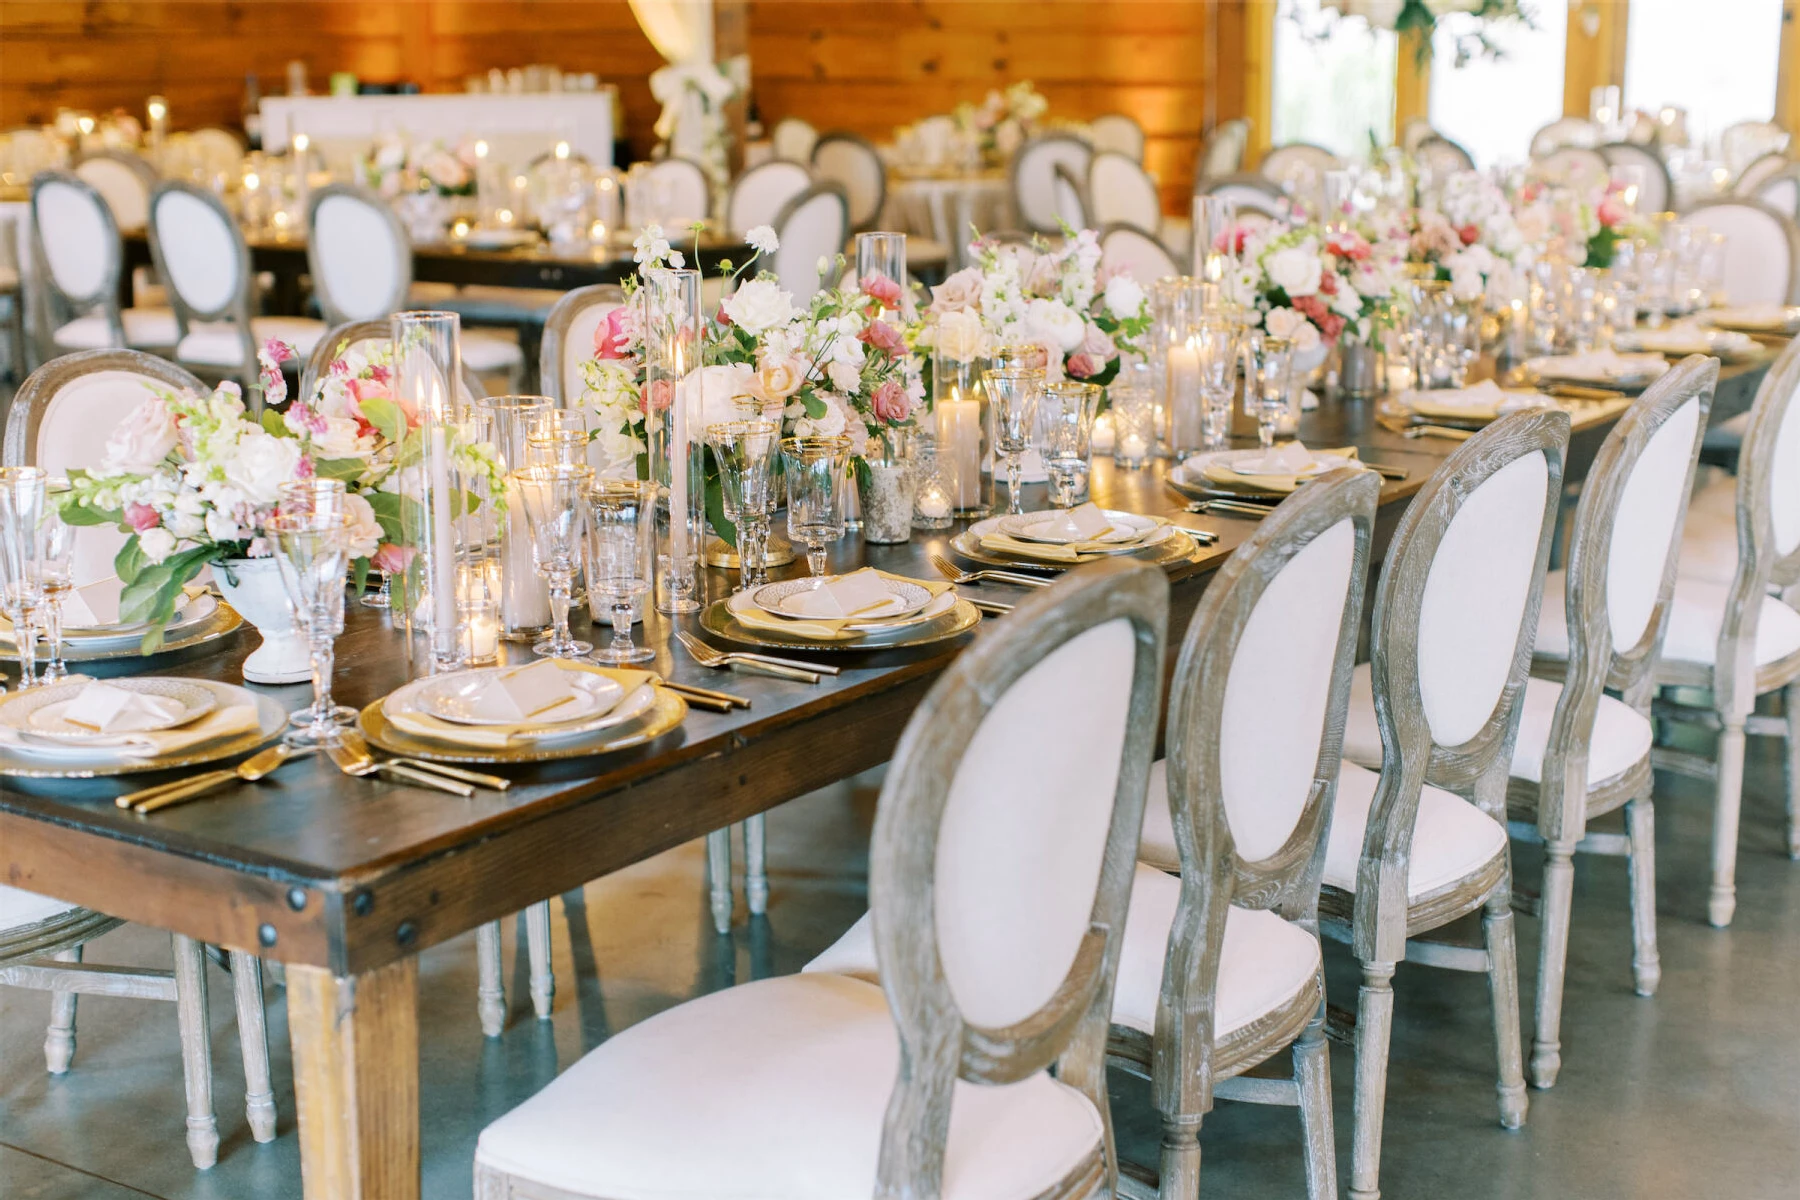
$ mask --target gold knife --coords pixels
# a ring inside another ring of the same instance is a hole
[[[130,808],[141,814],[147,814],[203,795],[228,782],[237,781],[254,782],[263,778],[291,757],[312,751],[278,743],[259,752],[235,767],[210,772],[173,784],[168,784],[121,795],[114,801],[119,808]]]

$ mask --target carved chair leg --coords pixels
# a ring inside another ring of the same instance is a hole
[[[1785,771],[1788,852],[1791,860],[1800,860],[1800,680],[1784,688],[1783,702],[1786,725]]]
[[[711,908],[716,931],[722,935],[729,933],[735,898],[732,892],[730,831],[728,827],[708,834],[706,840],[706,848]]]
[[[751,915],[766,914],[769,894],[766,857],[766,814],[759,813],[742,822],[744,832],[747,906]]]
[[[1392,982],[1395,963],[1369,962],[1363,963],[1364,981],[1359,992],[1356,1038],[1352,1178],[1349,1193],[1352,1200],[1377,1200],[1385,1093],[1394,1005]]]
[[[1293,1048],[1294,1071],[1299,1093],[1299,1105],[1304,1144],[1308,1200],[1335,1200],[1338,1196],[1328,1047],[1323,1034],[1324,1015],[1322,1007]]]
[[[1160,1200],[1191,1200],[1199,1195],[1201,1152],[1199,1140],[1200,1114],[1183,1114],[1164,1118],[1157,1193]]]
[[[177,1008],[187,1106],[186,1139],[195,1168],[205,1170],[215,1165],[220,1140],[213,1108],[211,1063],[205,963],[200,942],[176,933],[172,937]]]
[[[555,984],[551,952],[551,914],[549,901],[542,901],[529,906],[525,913],[529,965],[530,993],[535,1014],[538,1020],[549,1020],[552,1015]]]
[[[1657,944],[1654,813],[1652,798],[1646,795],[1627,802],[1625,815],[1630,846],[1629,860],[1633,934],[1633,969],[1635,989],[1640,996],[1653,996],[1660,981],[1660,962]]]
[[[1508,886],[1504,882],[1488,900],[1483,921],[1484,932],[1489,962],[1489,979],[1496,1047],[1498,1072],[1497,1089],[1501,1123],[1504,1128],[1517,1129],[1525,1123],[1528,1104],[1523,1074],[1517,959]]]
[[[503,976],[501,927],[498,922],[489,922],[478,927],[476,933],[478,973],[478,1016],[483,1034],[487,1037],[499,1037],[504,1029],[506,1009]]]
[[[75,1028],[78,994],[73,992],[51,992],[50,1018],[44,1045],[46,1068],[53,1075],[63,1074],[69,1069],[75,1048]],[[53,960],[67,962],[81,962],[83,949],[80,945],[52,954]]]
[[[246,1080],[246,1114],[255,1142],[274,1141],[277,1118],[272,1089],[260,960],[251,954],[231,950],[230,961],[233,980],[237,1022]]]
[[[1560,1068],[1560,1026],[1572,908],[1574,843],[1568,840],[1546,843],[1540,927],[1540,959],[1536,999],[1536,1017],[1530,1069],[1533,1086],[1543,1089],[1553,1088]]]
[[[1735,910],[1735,872],[1745,750],[1744,715],[1720,713],[1722,726],[1717,739],[1717,779],[1714,814],[1712,879],[1709,900],[1709,923],[1723,929],[1730,924]]]

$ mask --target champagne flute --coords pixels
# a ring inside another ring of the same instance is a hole
[[[1202,407],[1201,416],[1202,447],[1208,451],[1224,449],[1228,443],[1231,417],[1231,403],[1236,384],[1239,364],[1241,325],[1222,316],[1209,316],[1195,324],[1188,341],[1195,353],[1198,366]]]
[[[1031,448],[1035,429],[1038,397],[1043,385],[1044,370],[1036,368],[1004,367],[985,371],[984,379],[992,410],[995,447],[1005,460],[1008,485],[1008,514],[1017,515],[1023,513],[1021,489],[1022,455]]]
[[[1263,336],[1255,347],[1254,378],[1246,382],[1254,392],[1254,412],[1257,419],[1259,442],[1262,452],[1262,460],[1266,463],[1273,449],[1275,435],[1281,419],[1286,413],[1291,382],[1292,342],[1284,338]]]
[[[655,657],[652,648],[633,645],[631,609],[634,599],[648,591],[651,584],[645,566],[645,553],[654,534],[654,492],[650,483],[633,480],[600,480],[588,488],[589,543],[588,586],[591,592],[608,598],[614,635],[611,645],[593,652],[595,660],[616,664],[642,663]]]
[[[0,467],[0,609],[12,624],[20,674],[20,691],[36,686],[34,624],[42,601],[38,533],[45,504],[47,474],[36,467]]]
[[[568,628],[573,579],[578,565],[581,500],[592,480],[592,470],[586,465],[537,463],[510,473],[531,534],[534,563],[548,585],[553,628],[532,647],[538,655],[555,658],[581,658],[592,650],[591,644],[573,639]]]
[[[815,581],[822,581],[825,571],[826,544],[842,537],[845,532],[845,500],[850,443],[846,436],[828,437],[799,437],[782,440],[782,449],[788,492],[788,537],[806,544],[808,568]]]

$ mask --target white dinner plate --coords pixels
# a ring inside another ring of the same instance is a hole
[[[207,688],[189,680],[154,677],[112,679],[106,682],[123,690],[175,701],[182,707],[176,715],[136,729],[103,733],[93,727],[70,723],[64,714],[92,680],[71,681],[25,691],[0,702],[0,725],[38,737],[73,742],[174,729],[197,720],[217,708],[217,696]]]
[[[656,690],[654,685],[646,684],[631,691],[609,710],[579,722],[549,723],[524,726],[514,735],[517,740],[542,741],[578,736],[624,723],[637,717],[655,704]],[[382,703],[384,714],[412,712],[433,716],[419,702],[419,692],[429,679],[405,685],[388,696]],[[450,744],[461,744],[452,736],[446,734],[440,739]]]
[[[931,603],[933,596],[929,589],[915,582],[883,576],[882,581],[890,594],[881,605],[855,614],[857,620],[863,622],[889,621],[919,612]],[[821,620],[837,618],[809,617],[794,607],[801,598],[815,589],[815,579],[805,578],[766,584],[751,594],[751,600],[757,608],[771,615],[787,619],[808,620]]]
[[[478,698],[483,689],[501,673],[518,669],[508,666],[461,671],[425,680],[418,694],[418,708],[442,720],[468,725],[506,725],[523,723],[511,719],[485,716],[478,711]],[[573,699],[527,720],[532,724],[551,726],[587,721],[605,715],[623,698],[625,689],[616,681],[606,676],[582,671],[562,671]]]
[[[1064,524],[1064,514],[1059,511],[1045,511],[1003,516],[999,521],[999,530],[1008,536],[1022,540],[1059,545],[1090,541],[1117,545],[1121,548],[1139,543],[1160,526],[1157,522],[1137,514],[1113,510],[1101,510],[1111,523],[1106,530],[1090,539],[1070,533]]]

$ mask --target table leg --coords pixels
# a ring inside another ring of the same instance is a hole
[[[323,968],[288,966],[288,1004],[305,1194],[308,1200],[418,1200],[421,1190],[418,1091],[417,959],[409,957],[357,977],[336,977]]]

